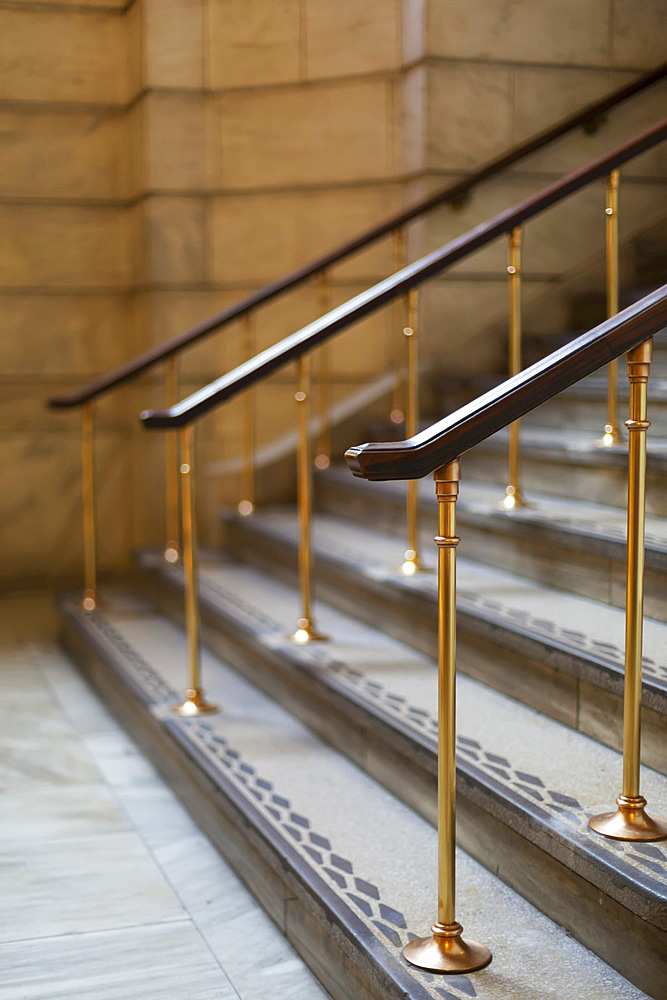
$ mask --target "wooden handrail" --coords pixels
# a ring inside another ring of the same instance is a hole
[[[48,405],[54,408],[66,408],[78,406],[130,380],[217,330],[240,318],[257,307],[294,288],[320,272],[438,206],[461,202],[475,186],[578,127],[586,128],[598,122],[607,111],[658,82],[667,76],[667,63],[663,63],[603,98],[591,104],[487,163],[467,177],[450,185],[318,258],[252,293],[233,305],[91,382],[86,387],[67,395],[50,399]]]
[[[171,428],[183,426],[302,355],[342,330],[460,260],[535,215],[667,138],[667,118],[657,125],[619,147],[555,182],[536,194],[401,270],[321,317],[169,408],[145,411],[141,418],[147,428]]]
[[[667,326],[667,284],[488,392],[409,439],[401,442],[366,443],[349,449],[345,456],[349,467],[356,477],[376,481],[420,478],[443,466],[534,408],[654,335]]]

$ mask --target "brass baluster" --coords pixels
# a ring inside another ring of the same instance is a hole
[[[455,507],[459,488],[460,468],[458,458],[434,473],[438,506],[439,532],[435,539],[438,549],[438,835],[438,901],[437,920],[431,928],[431,936],[411,941],[402,952],[408,963],[432,972],[460,973],[469,972],[485,967],[492,959],[491,953],[484,945],[461,938],[462,928],[455,918],[455,798],[456,764],[456,547],[459,541],[455,533]]]
[[[607,318],[614,316],[619,310],[619,262],[618,239],[618,206],[619,170],[615,169],[609,175],[606,188],[606,292]],[[617,405],[618,366],[616,358],[607,365],[607,422],[604,429],[604,435],[599,443],[608,447],[620,442],[622,438],[618,424]]]
[[[82,502],[84,565],[84,594],[82,604],[85,611],[92,612],[97,608],[96,562],[96,529],[94,483],[94,446],[93,403],[88,401],[82,408]]]
[[[411,289],[407,295],[407,324],[403,331],[406,340],[408,361],[407,376],[406,437],[411,437],[417,433],[419,420],[419,386],[417,320],[418,289]],[[418,526],[418,480],[412,479],[407,481],[406,494],[407,545],[401,569],[404,575],[411,575],[423,569],[419,555]]]
[[[401,400],[404,377],[404,365],[403,346],[396,336],[396,331],[399,326],[403,306],[400,300],[395,300],[396,304],[392,311],[391,334],[390,338],[391,354],[394,359],[394,366],[395,376],[393,392],[392,406],[390,417],[392,423],[401,424],[405,418],[405,414]],[[394,273],[405,266],[406,256],[404,230],[398,227],[393,234],[393,255]]]
[[[180,429],[180,452],[181,460],[180,469],[181,499],[183,526],[183,563],[185,578],[185,613],[189,660],[189,684],[184,701],[173,707],[173,711],[182,716],[192,716],[218,711],[218,706],[207,701],[204,695],[201,684],[200,643],[200,626],[198,600],[198,578],[196,528],[194,506],[194,429],[191,425]]]
[[[319,406],[320,416],[317,452],[314,462],[316,468],[323,470],[329,467],[331,460],[330,388],[330,346],[327,341],[319,348]],[[331,294],[329,274],[325,269],[318,274],[318,307],[319,315],[323,316],[331,310]]]
[[[311,606],[312,601],[311,582],[311,529],[312,483],[310,434],[310,358],[302,354],[298,360],[298,389],[295,395],[298,407],[298,504],[299,526],[299,577],[301,596],[301,615],[298,619],[295,632],[287,637],[301,644],[311,641],[327,639],[325,635],[318,633],[314,625]]]
[[[650,423],[647,418],[647,386],[652,356],[652,339],[629,351],[627,355],[628,378],[630,383],[630,399],[629,418],[625,423],[628,433],[628,484],[625,661],[623,767],[622,792],[616,800],[617,808],[615,812],[597,815],[589,821],[589,827],[596,832],[616,840],[653,841],[667,838],[667,820],[653,819],[645,813],[646,800],[640,793],[640,728],[642,668],[646,456],[646,433]]]
[[[516,227],[509,233],[509,262],[507,268],[509,280],[509,375],[513,376],[519,373],[522,365],[521,356],[521,251],[522,232],[521,227]],[[503,509],[510,510],[518,506],[526,506],[520,486],[520,421],[516,420],[509,427],[509,454],[508,458],[509,480],[502,503]]]
[[[164,559],[169,563],[174,563],[178,561],[180,553],[179,534],[179,513],[178,504],[179,482],[178,459],[178,436],[176,431],[165,431],[165,452],[166,466],[165,470],[166,486],[166,535],[167,539],[164,551]],[[168,407],[174,405],[179,399],[177,360],[173,355],[166,361],[166,398]]]
[[[254,389],[247,389],[243,397],[243,446],[242,469],[242,497],[237,506],[238,512],[243,516],[250,516],[255,510],[255,449],[256,445],[255,402]],[[243,354],[246,359],[251,359],[255,353],[255,340],[252,314],[248,313],[243,317]]]

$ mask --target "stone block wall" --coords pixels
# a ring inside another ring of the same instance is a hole
[[[630,0],[581,0],[557,16],[545,1],[487,0],[483,8],[457,0],[280,0],[6,0],[0,6],[0,322],[3,523],[10,526],[1,579],[12,587],[77,579],[81,562],[78,415],[45,411],[45,397],[74,388],[317,255],[658,62],[663,8],[659,0],[642,4],[642,19],[633,17]],[[164,402],[161,371],[100,402],[98,467],[101,567],[108,574],[126,569],[133,547],[162,539],[162,439],[139,429],[139,409]],[[486,370],[502,366],[505,249],[498,244],[465,263],[422,295],[422,324],[426,356],[433,365],[467,373],[471,362]],[[592,137],[577,135],[483,188],[458,212],[447,210],[409,228],[408,255],[415,258],[656,119],[663,89],[612,115],[609,126]],[[575,267],[599,258],[599,190],[557,216],[544,216],[526,235],[526,299],[536,301],[535,326],[553,324],[566,307],[559,290]],[[199,434],[199,502],[203,539],[214,542],[217,506],[235,500],[239,481],[216,474],[238,454],[241,406],[234,403],[203,422]],[[395,350],[396,314],[385,310],[332,345],[333,399],[344,398],[386,369]],[[182,359],[182,391],[192,390],[243,359],[239,326],[208,339]],[[318,307],[314,282],[257,313],[257,346],[262,348],[314,318]],[[385,240],[333,270],[332,305],[343,301],[394,269],[391,243]],[[627,234],[655,216],[665,157],[654,154],[626,173]],[[293,371],[273,378],[257,397],[261,445],[290,433],[293,426]]]

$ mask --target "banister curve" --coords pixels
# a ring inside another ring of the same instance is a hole
[[[534,408],[667,327],[667,284],[541,360],[406,441],[368,443],[349,448],[345,455],[348,466],[356,477],[374,481],[399,480],[421,478],[443,466]]]
[[[449,185],[411,207],[400,212],[311,262],[266,285],[237,302],[164,343],[153,348],[70,394],[49,399],[48,404],[50,408],[69,408],[81,405],[127,382],[203,338],[242,317],[257,307],[296,287],[323,270],[438,206],[461,202],[475,186],[578,127],[586,128],[599,122],[606,112],[667,77],[667,61],[599,100],[594,102],[483,165],[467,177]]]
[[[544,189],[409,265],[302,328],[169,408],[148,410],[141,414],[142,421],[148,429],[166,429],[184,426],[295,359],[382,306],[564,198],[667,138],[667,118],[619,147],[549,185]]]

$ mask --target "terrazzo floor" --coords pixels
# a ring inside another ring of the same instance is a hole
[[[0,706],[0,781],[2,822],[0,880],[3,905],[0,911],[0,1000],[316,1000],[327,1000],[328,996],[125,733],[119,728],[56,645],[56,619],[49,597],[31,597],[0,600],[0,674],[3,694]],[[261,965],[250,961],[246,944],[252,934],[254,955],[262,953]]]

